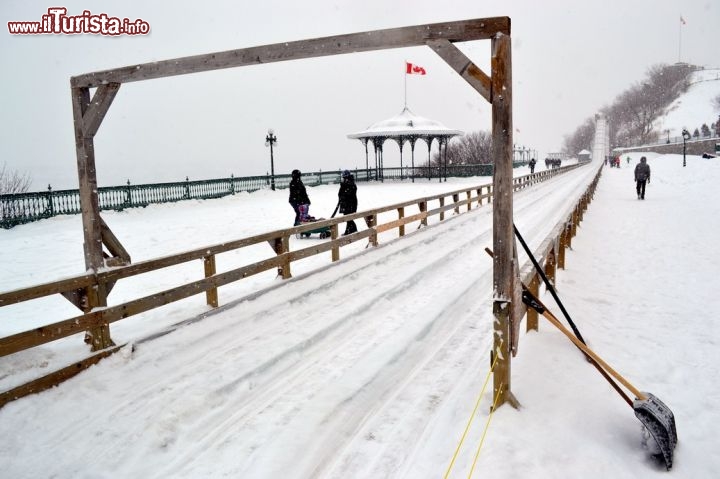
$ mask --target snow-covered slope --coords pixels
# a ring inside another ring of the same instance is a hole
[[[655,131],[661,132],[661,137],[664,138],[668,129],[670,137],[677,137],[681,136],[683,128],[687,128],[691,134],[696,128],[700,129],[703,123],[709,126],[720,119],[720,110],[714,100],[720,96],[720,69],[706,69],[691,73],[691,87],[669,106],[665,115],[658,120],[655,126]]]

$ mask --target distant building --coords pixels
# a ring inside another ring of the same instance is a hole
[[[578,153],[578,161],[590,161],[591,157],[591,152],[585,149]]]

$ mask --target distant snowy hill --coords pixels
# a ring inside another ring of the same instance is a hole
[[[717,121],[720,114],[720,109],[715,104],[714,99],[720,96],[720,68],[695,71],[691,76],[691,85],[687,92],[682,95],[669,106],[665,115],[659,118],[655,126],[655,130],[661,133],[662,138],[668,129],[671,137],[681,136],[683,127],[688,129],[692,133],[696,128],[700,129],[703,123],[709,126]]]

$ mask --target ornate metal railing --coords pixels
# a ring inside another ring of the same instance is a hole
[[[100,210],[117,210],[192,199],[209,199],[222,197],[240,192],[249,192],[270,188],[271,180],[269,175],[262,176],[236,177],[206,180],[177,182],[133,185],[129,182],[125,185],[97,188]],[[7,229],[23,224],[59,215],[81,213],[79,190],[53,190],[49,186],[48,191],[0,195],[0,227]],[[439,180],[449,177],[492,176],[493,164],[474,164],[472,165],[456,165],[409,168],[358,169],[353,171],[356,181],[395,180]],[[324,172],[319,171],[302,174],[302,180],[306,186],[339,183],[341,171]],[[275,175],[274,181],[275,187],[280,189],[287,188],[291,179],[290,175]],[[522,166],[527,162],[515,162],[514,167]]]

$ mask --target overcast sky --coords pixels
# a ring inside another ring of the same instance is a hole
[[[4,0],[0,3],[3,31],[0,35],[1,98],[0,165],[31,175],[34,190],[78,187],[69,84],[70,76],[121,66],[259,45],[402,26],[507,15],[512,21],[514,143],[538,150],[538,157],[561,149],[563,137],[643,76],[650,65],[682,61],[710,67],[720,67],[717,33],[720,28],[720,2],[709,0],[506,1],[454,0],[446,2],[423,0],[316,0],[305,2],[286,0],[193,2],[184,0],[147,2],[138,0],[41,2],[34,0]],[[422,47],[262,65],[126,84],[122,86],[96,137],[97,179],[101,187],[130,182],[143,183],[264,174],[270,169],[269,151],[263,144],[268,128],[273,128],[279,140],[275,155],[275,173],[365,167],[365,153],[361,143],[345,136],[402,111],[405,60],[424,66],[427,76],[408,76],[408,105],[415,113],[463,131],[490,130],[490,105],[428,48]],[[97,35],[10,35],[7,30],[7,21],[39,21],[49,8],[61,4],[73,15],[90,13],[147,21],[152,31],[147,35],[113,37]],[[458,46],[489,75],[490,41],[476,41]],[[385,166],[400,166],[397,146],[386,144]],[[415,158],[425,162],[428,153],[421,142]],[[686,21],[679,50],[680,15]]]

